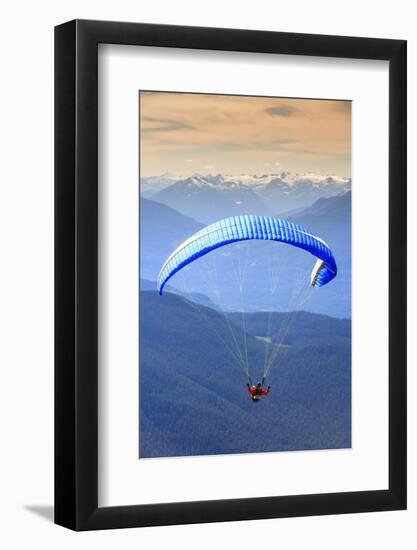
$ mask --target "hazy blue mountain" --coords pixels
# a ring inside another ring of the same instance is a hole
[[[259,452],[287,450],[346,448],[351,446],[350,322],[312,314],[298,313],[284,342],[285,346],[270,375],[271,394],[260,403],[252,403],[245,388],[246,377],[234,355],[234,340],[243,351],[246,340],[248,358],[255,376],[261,376],[266,343],[258,338],[265,335],[268,322],[266,313],[247,314],[247,335],[239,328],[238,319],[226,318],[221,314],[208,308],[193,305],[177,296],[167,293],[161,296],[152,291],[142,291],[140,307],[140,457]],[[274,317],[275,331],[280,320]],[[234,335],[232,339],[230,325]]]
[[[322,198],[318,200],[310,207],[291,217],[294,221],[316,233],[328,243],[332,250],[338,266],[338,275],[332,282],[319,290],[308,303],[308,308],[314,311],[342,317],[351,317],[351,192],[349,191],[331,198]]]
[[[164,261],[175,248],[188,237],[204,226],[193,219],[185,216],[174,210],[164,205],[142,197],[140,201],[140,272],[141,278],[148,279],[152,281],[156,281],[160,269]]]
[[[321,198],[315,201],[313,205],[300,211],[300,210],[293,213],[292,218],[304,223],[311,225],[320,224],[320,227],[331,227],[335,225],[345,224],[350,227],[351,215],[351,191],[346,191],[348,192],[341,193],[331,198]]]
[[[272,180],[269,183],[258,190],[259,194],[264,200],[273,212],[280,215],[284,212],[305,207],[314,203],[322,198],[327,198],[334,197],[342,193],[350,190],[351,184],[351,180],[346,178],[341,182],[332,176],[328,176],[318,183],[307,176],[298,178],[295,184],[279,177]]]
[[[178,181],[155,194],[153,199],[169,206],[188,216],[207,224],[226,217],[248,213],[263,215],[270,213],[269,209],[260,197],[248,186],[240,185],[235,182],[225,182],[220,175],[217,179],[210,176],[206,177],[197,175],[186,179]]]
[[[157,192],[174,183],[180,178],[172,174],[167,173],[160,176],[140,177],[140,190],[141,196],[146,198],[150,198],[157,193]]]
[[[164,288],[164,293],[173,293],[191,302],[199,305],[203,305],[210,308],[214,309],[218,309],[218,306],[207,297],[203,294],[199,293],[192,293],[182,292],[168,284]],[[140,279],[140,291],[156,291],[157,287],[156,281],[152,281],[145,279]]]
[[[140,290],[143,291],[155,291],[156,289],[156,282],[141,278],[140,281]]]

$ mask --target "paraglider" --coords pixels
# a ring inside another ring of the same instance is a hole
[[[259,402],[261,397],[263,396],[267,396],[268,395],[271,388],[271,386],[268,386],[266,390],[263,387],[263,382],[260,382],[256,385],[254,385],[249,382],[247,384],[248,391],[251,397],[253,403],[254,402]]]
[[[161,296],[167,282],[178,272],[196,260],[221,247],[242,241],[273,241],[301,249],[312,255],[317,259],[308,280],[308,288],[322,288],[337,276],[337,267],[335,259],[330,248],[323,239],[297,224],[285,219],[275,217],[254,215],[239,215],[220,220],[205,227],[187,239],[175,249],[165,261],[160,270],[157,280],[157,288]],[[287,325],[281,328],[281,341],[273,345],[269,360],[265,362],[262,382],[255,385],[251,383],[247,358],[240,357],[248,381],[247,388],[253,402],[258,402],[262,396],[267,396],[270,390],[270,385],[264,390],[264,384],[275,360],[282,341],[288,333],[291,320],[288,320]],[[225,314],[226,321],[233,335],[234,344],[238,345],[229,320]],[[246,334],[246,327],[243,327],[243,333]],[[262,338],[267,342],[269,338]]]
[[[160,271],[157,282],[158,292],[162,295],[163,289],[169,279],[182,268],[215,249],[235,242],[247,240],[270,240],[285,243],[306,250],[318,258],[311,275],[311,286],[321,287],[331,281],[337,274],[337,266],[333,255],[329,247],[320,237],[316,236],[299,225],[287,220],[273,217],[252,215],[242,215],[224,219],[207,226],[183,242],[165,261]]]

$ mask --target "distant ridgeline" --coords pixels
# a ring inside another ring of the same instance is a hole
[[[277,215],[283,217],[284,214],[311,206],[319,198],[329,198],[351,190],[351,179],[334,176],[325,176],[314,174],[298,174],[286,172],[281,173],[257,176],[245,175],[232,176],[228,175],[202,175],[196,174],[187,178],[180,178],[172,176],[150,177],[141,177],[141,195],[168,206],[205,224],[211,223],[225,217],[247,213],[262,215]]]

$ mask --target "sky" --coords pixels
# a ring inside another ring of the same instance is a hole
[[[303,173],[312,172],[327,175],[351,176],[351,102],[345,101],[280,98],[141,91],[139,96],[140,106],[140,176],[160,175],[166,173],[187,176],[194,173],[207,174],[267,174],[287,171]]]

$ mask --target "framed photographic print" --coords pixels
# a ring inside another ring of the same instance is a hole
[[[55,523],[81,530],[405,509],[406,503],[406,41],[92,21],[71,21],[55,28],[56,284]]]

